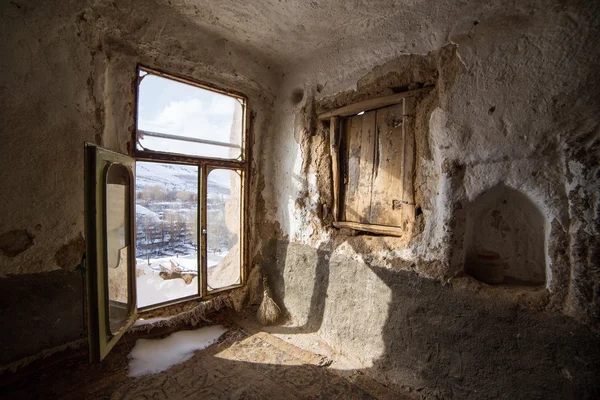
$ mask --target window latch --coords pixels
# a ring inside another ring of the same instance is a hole
[[[410,203],[406,201],[402,200],[393,200],[392,203],[392,209],[395,210],[400,210],[402,207],[402,205],[415,205],[415,203]]]

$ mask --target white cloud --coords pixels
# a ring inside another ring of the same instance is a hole
[[[235,103],[237,100],[231,97],[223,95],[214,95],[212,97],[209,112],[214,115],[223,116],[232,116],[234,111]]]
[[[154,116],[140,115],[138,123],[140,129],[150,131],[223,142],[230,142],[231,130],[233,119],[233,112],[236,100],[226,96],[212,96],[211,102],[201,100],[197,98],[191,98],[184,100],[172,101],[165,105],[160,112]],[[193,154],[225,158],[229,156],[229,149],[224,147],[210,146],[185,142],[178,142],[166,139],[146,137],[141,141],[142,145],[148,149],[187,154]]]

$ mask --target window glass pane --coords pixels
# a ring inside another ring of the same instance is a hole
[[[106,238],[108,294],[108,316],[110,333],[115,334],[127,321],[129,306],[128,302],[129,298],[129,246],[130,240],[129,223],[130,219],[128,210],[131,179],[128,168],[118,164],[114,164],[109,167],[106,178]]]
[[[207,278],[208,290],[220,288],[240,283],[241,262],[240,253],[241,221],[241,177],[239,171],[233,170],[218,169],[210,172],[208,176],[207,191]]]
[[[198,167],[185,165],[148,162],[136,162],[136,265],[137,299],[138,308],[184,297],[198,294],[198,266],[197,262],[198,246],[197,230],[198,212]]]
[[[204,89],[188,84],[140,71],[141,80],[139,87],[137,118],[138,137],[137,148],[162,152],[227,159],[236,159],[241,157],[243,118],[243,108],[241,99]],[[221,144],[214,146],[214,142]]]

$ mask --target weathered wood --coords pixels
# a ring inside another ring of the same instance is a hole
[[[403,96],[400,100],[402,104],[395,104],[341,120],[332,118],[330,132],[332,161],[336,166],[331,168],[334,176],[334,201],[338,206],[333,213],[340,218],[334,219],[334,226],[359,230],[388,235],[401,236],[412,230],[415,218],[414,191],[413,183],[415,166],[415,98]],[[345,129],[340,132],[336,126],[340,125]]]
[[[346,220],[346,207],[349,176],[350,141],[351,125],[351,119],[347,118],[342,118],[340,121],[340,147],[338,152],[340,160],[340,182],[339,205],[339,220]]]
[[[378,234],[401,237],[406,235],[408,233],[399,227],[395,227],[378,225],[364,223],[360,223],[345,221],[333,222],[334,227],[339,229],[344,228],[357,230],[370,232]]]
[[[361,140],[360,149],[360,172],[358,186],[357,213],[359,218],[359,222],[366,223],[370,223],[371,195],[373,183],[375,152],[375,131],[376,111],[371,111],[364,114],[362,120]]]
[[[402,131],[404,139],[402,186],[402,228],[406,230],[411,230],[415,219],[414,202],[414,188],[413,184],[415,160],[415,139],[414,135],[415,121],[415,98],[411,97],[405,99],[403,103],[403,116]]]
[[[358,191],[360,175],[361,153],[362,121],[363,115],[347,119],[348,135],[348,173],[345,193],[344,212],[344,219],[348,221],[359,221],[358,206]]]
[[[330,148],[332,171],[332,180],[333,202],[332,212],[334,222],[337,222],[339,217],[340,172],[339,157],[339,128],[340,126],[338,117],[332,117],[330,121]]]
[[[393,205],[395,200],[401,200],[403,193],[403,165],[404,146],[402,129],[403,115],[402,103],[377,110],[376,128],[378,140],[375,145],[377,155],[372,187],[370,223],[378,225],[401,226],[401,220],[402,214],[400,209],[394,209]]]
[[[318,118],[321,120],[327,120],[334,116],[345,117],[358,114],[359,112],[372,110],[396,104],[401,103],[404,98],[411,97],[431,91],[436,86],[430,86],[422,88],[394,94],[389,96],[381,97],[367,100],[359,102],[328,111],[319,115]]]

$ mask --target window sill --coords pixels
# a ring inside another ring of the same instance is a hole
[[[337,222],[333,222],[333,226],[339,229],[343,228],[369,232],[384,235],[402,237],[407,236],[408,232],[399,227],[395,227],[380,225],[367,224],[354,222],[339,221]]]
[[[138,314],[145,315],[154,311],[163,311],[167,314],[170,314],[169,310],[175,309],[179,312],[182,307],[185,308],[190,304],[197,302],[209,301],[218,295],[243,287],[243,284],[235,284],[227,287],[211,290],[207,295],[203,297],[199,295],[190,296],[166,302],[160,303],[138,308]]]

